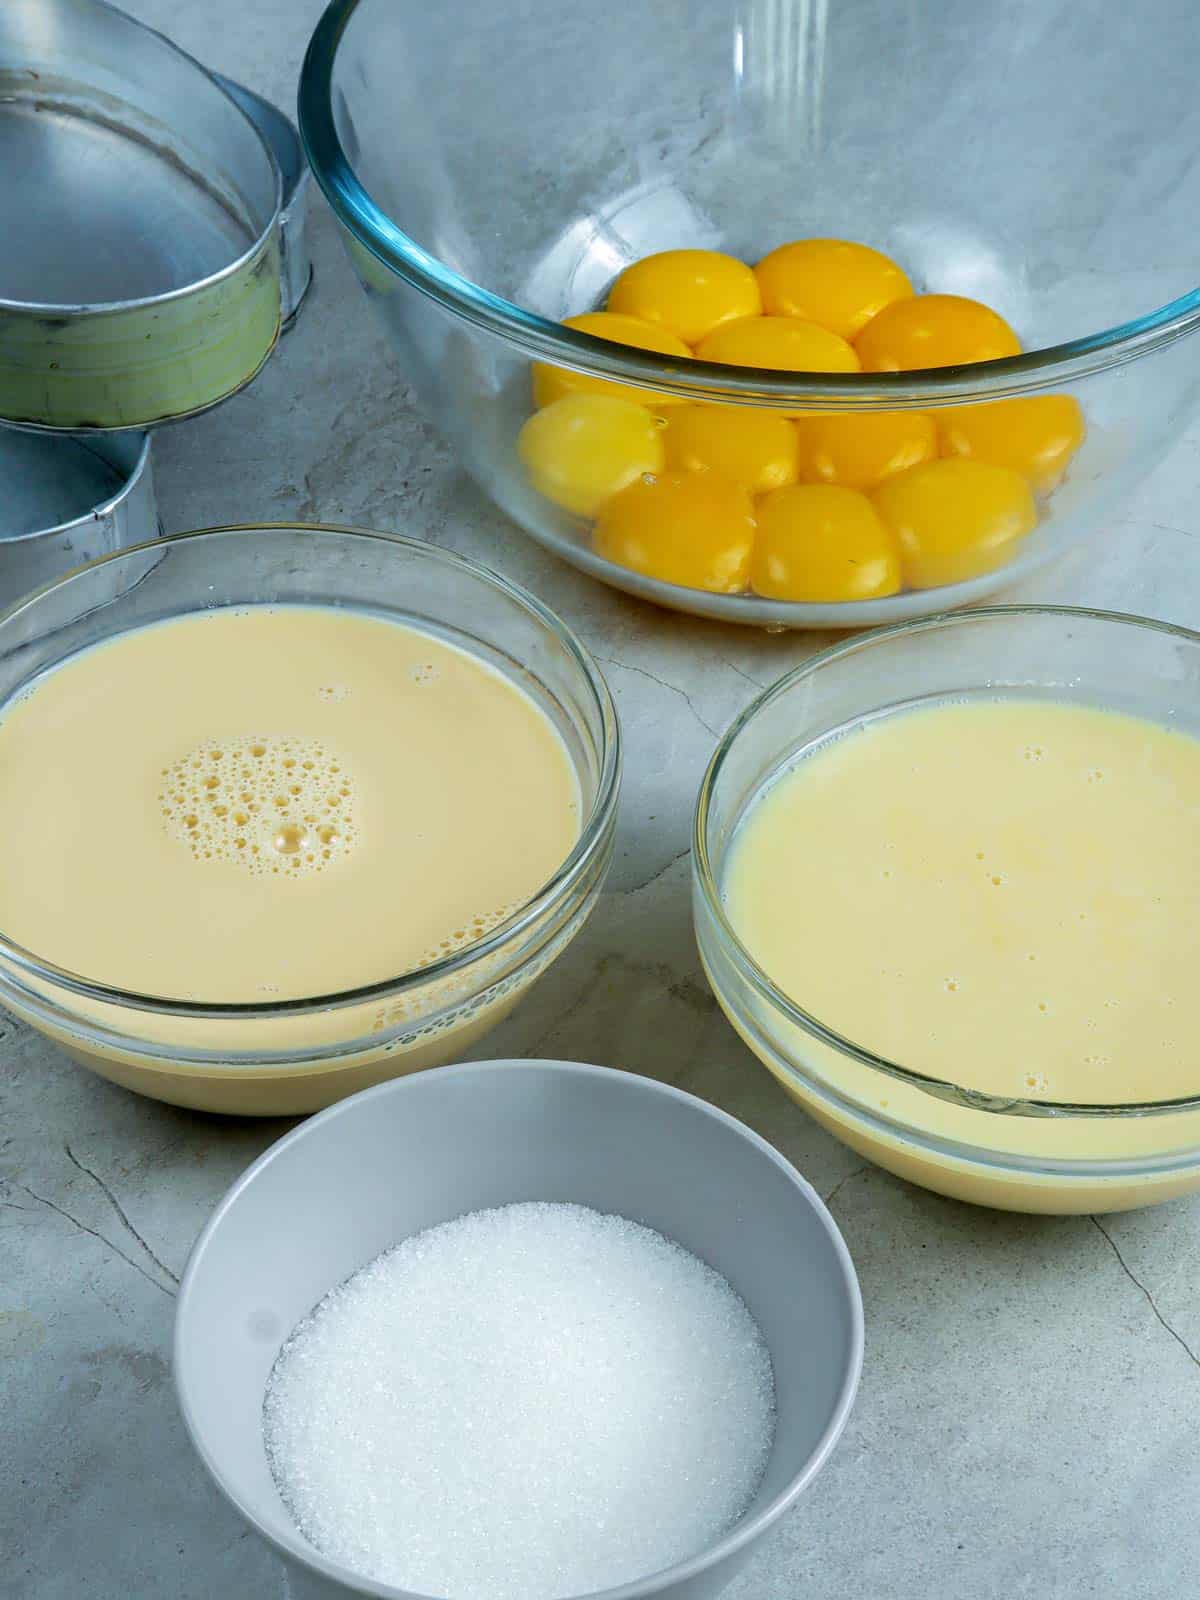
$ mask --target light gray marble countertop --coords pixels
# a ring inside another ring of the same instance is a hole
[[[862,1278],[868,1349],[858,1405],[834,1458],[731,1591],[729,1600],[927,1600],[932,1597],[1159,1600],[1196,1594],[1200,1556],[1200,1198],[1103,1220],[1030,1218],[976,1210],[924,1193],[862,1163],[791,1104],[724,1023],[697,964],[689,918],[687,836],[696,785],[718,734],[758,689],[827,640],[737,631],[658,612],[610,592],[550,559],[479,497],[418,411],[376,327],[318,197],[314,202],[315,287],[299,323],[256,384],[224,408],[157,440],[160,501],[169,531],[260,518],[326,520],[408,532],[484,559],[533,589],[572,623],[603,664],[622,718],[627,754],[621,831],[608,891],[582,936],[478,1055],[555,1056],[643,1070],[714,1100],[770,1138],[831,1201]],[[221,1121],[136,1098],[83,1072],[21,1026],[0,1018],[0,1595],[7,1600],[285,1598],[282,1569],[218,1497],[183,1437],[167,1366],[175,1285],[193,1239],[222,1191],[285,1125]],[[1084,559],[1004,598],[1104,604],[1200,626],[1200,433],[1191,434]],[[320,0],[123,0],[128,8],[213,65],[288,106]]]

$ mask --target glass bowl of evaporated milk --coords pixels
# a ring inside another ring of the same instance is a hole
[[[619,735],[611,698],[594,662],[564,624],[529,594],[479,565],[414,540],[348,529],[274,524],[200,531],[136,547],[73,572],[0,615],[0,937],[0,1001],[91,1070],[145,1095],[206,1110],[259,1115],[306,1113],[378,1081],[463,1056],[507,1012],[578,931],[597,899],[611,856],[620,768]]]
[[[702,783],[695,821],[693,883],[697,943],[711,984],[730,1022],[793,1098],[854,1150],[909,1181],[966,1201],[1025,1212],[1084,1213],[1140,1207],[1200,1189],[1200,934],[1193,911],[1200,870],[1200,634],[1137,617],[1053,607],[1002,607],[939,617],[840,643],[781,679],[748,708],[723,738]]]

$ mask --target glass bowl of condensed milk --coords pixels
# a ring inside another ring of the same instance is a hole
[[[138,1093],[205,1110],[258,1115],[306,1113],[378,1081],[461,1057],[507,1012],[578,931],[596,901],[611,858],[620,769],[619,730],[604,678],[572,633],[534,597],[480,565],[414,540],[355,530],[278,524],[205,530],[139,546],[72,572],[0,615],[0,838],[0,1001],[85,1066]]]
[[[934,618],[862,636],[825,651],[770,687],[727,731],[701,784],[693,844],[693,903],[699,950],[715,994],[733,1026],[796,1101],[855,1151],[910,1181],[966,1201],[1029,1212],[1086,1213],[1139,1207],[1200,1189],[1200,930],[1193,911],[1200,874],[1200,634],[1138,617],[1058,607],[1001,607]]]

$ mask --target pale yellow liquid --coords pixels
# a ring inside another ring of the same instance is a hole
[[[1009,701],[948,705],[886,717],[817,748],[774,783],[751,809],[733,844],[724,885],[728,916],[749,952],[783,992],[827,1027],[873,1053],[960,1086],[1023,1100],[1120,1104],[1188,1096],[1200,1088],[1200,947],[1194,908],[1200,881],[1200,742],[1136,718],[1064,703]],[[930,1136],[1033,1156],[1110,1158],[1170,1149],[1198,1135],[1183,1117],[1049,1123],[962,1110],[817,1048],[806,1063],[862,1105]],[[991,1179],[857,1128],[825,1107],[823,1114],[850,1141],[912,1178],[969,1197],[1008,1204]]]
[[[124,634],[66,662],[40,680],[0,716],[0,904],[5,934],[43,959],[108,986],[190,1001],[262,1002],[324,995],[396,977],[473,941],[533,896],[559,869],[578,838],[580,796],[571,760],[551,721],[525,693],[481,660],[415,629],[361,613],[320,607],[254,607],[198,613]],[[334,1040],[359,1021],[330,1015],[261,1046],[302,1047],[313,1037]],[[396,1020],[383,1010],[367,1028]]]

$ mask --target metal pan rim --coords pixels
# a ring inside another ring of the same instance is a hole
[[[244,271],[268,245],[272,235],[278,229],[284,207],[283,178],[280,165],[266,135],[220,81],[220,77],[162,32],[142,22],[106,0],[92,0],[93,4],[157,40],[166,49],[185,61],[208,81],[249,128],[268,159],[274,180],[274,195],[270,216],[247,247],[238,257],[207,276],[158,294],[116,301],[73,303],[38,302],[0,297],[0,313],[39,319],[62,317],[73,320],[155,308],[188,298]]]
[[[131,434],[140,434],[142,442],[133,466],[125,472],[120,486],[113,494],[82,512],[57,523],[0,538],[0,548],[7,549],[46,538],[61,536],[108,516],[137,491],[148,470],[152,439],[149,431],[125,430]],[[35,434],[40,437],[55,437],[90,448],[85,437],[57,429],[25,426],[13,427],[5,425],[7,431]],[[97,440],[112,439],[118,436],[118,430],[96,430]]]

